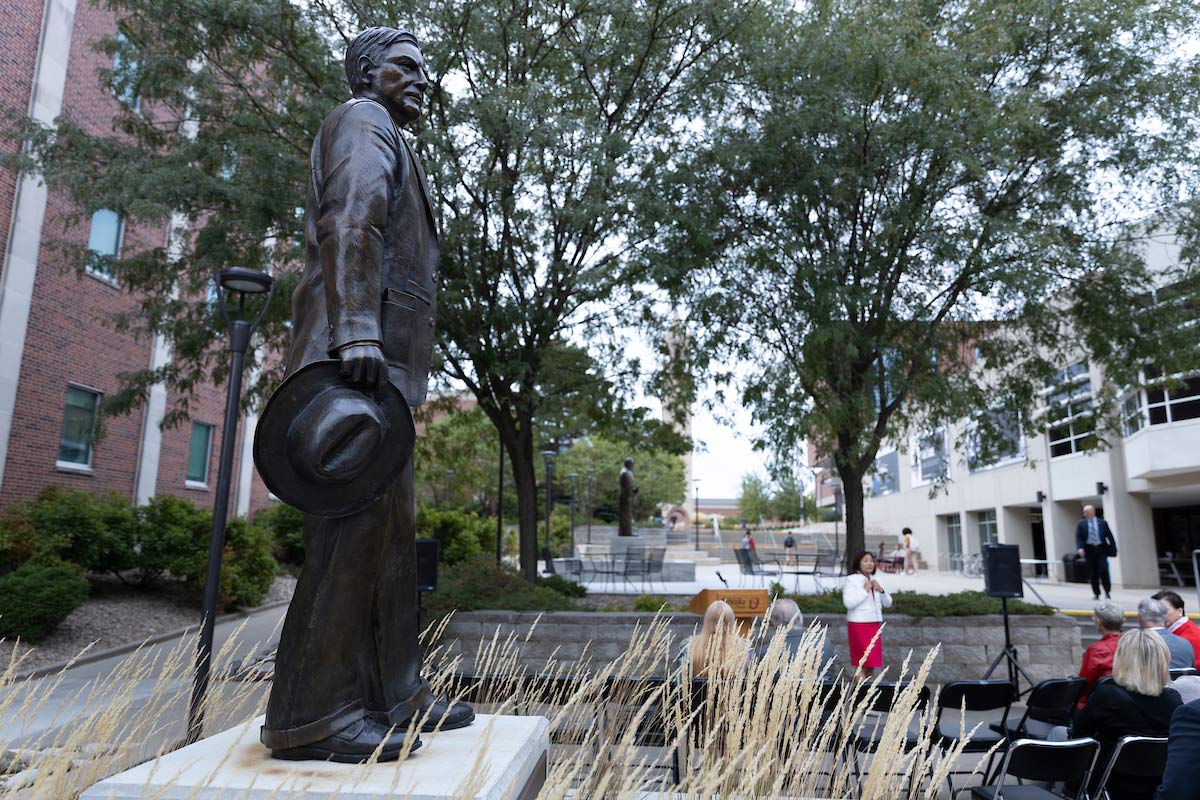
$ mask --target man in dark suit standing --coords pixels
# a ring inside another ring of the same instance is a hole
[[[1170,720],[1168,750],[1166,767],[1155,800],[1194,800],[1200,792],[1200,700],[1177,707]]]
[[[1089,568],[1091,584],[1095,600],[1100,600],[1100,589],[1102,584],[1106,599],[1110,598],[1111,584],[1107,556],[1116,554],[1115,539],[1106,521],[1097,517],[1094,506],[1090,505],[1083,506],[1083,518],[1078,522],[1075,535],[1078,554],[1086,559]]]
[[[344,63],[353,98],[331,111],[313,143],[305,220],[306,266],[293,296],[293,341],[287,364],[289,376],[317,362],[338,361],[343,383],[367,392],[388,381],[411,407],[424,403],[432,353],[438,253],[433,213],[422,168],[399,129],[419,118],[428,78],[424,60],[413,34],[381,26],[364,31],[349,44]],[[305,563],[282,630],[262,740],[276,758],[363,762],[377,751],[379,760],[395,759],[405,749],[408,722],[430,716],[424,730],[441,721],[442,729],[466,726],[475,716],[468,706],[436,700],[422,677],[416,583],[415,512],[411,458],[369,506],[345,515],[305,515]]]

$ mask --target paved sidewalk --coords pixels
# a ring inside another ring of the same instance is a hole
[[[110,679],[132,663],[156,665],[133,688],[130,699],[131,706],[136,708],[150,700],[155,689],[162,690],[161,671],[175,661],[174,676],[168,679],[168,701],[179,706],[179,727],[176,735],[182,735],[194,664],[195,630],[190,630],[183,636],[150,645],[140,651],[121,653],[47,676],[20,681],[8,688],[0,691],[0,703],[5,709],[0,715],[0,738],[7,747],[29,746],[53,737],[58,729],[69,724],[86,710],[94,708],[97,700],[93,695],[104,688]],[[218,653],[233,634],[238,632],[231,660],[238,661],[274,647],[287,606],[279,606],[245,616],[218,622],[215,627],[214,652]],[[39,698],[37,707],[22,711],[25,698]]]

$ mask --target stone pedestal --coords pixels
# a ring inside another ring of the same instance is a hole
[[[299,800],[367,800],[400,797],[416,800],[448,800],[452,798],[474,798],[478,800],[533,800],[546,778],[548,752],[548,721],[542,717],[479,715],[475,723],[466,729],[421,735],[423,746],[405,761],[363,766],[310,761],[290,762],[272,759],[258,738],[262,717],[97,783],[82,794],[81,800],[131,800],[151,797],[172,800],[191,798],[198,800],[259,800],[293,798]]]

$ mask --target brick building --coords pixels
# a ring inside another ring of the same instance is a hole
[[[179,494],[204,507],[213,504],[224,404],[224,387],[201,386],[191,404],[191,421],[166,431],[160,428],[169,400],[164,386],[154,387],[147,403],[128,416],[98,418],[99,402],[119,388],[118,373],[163,364],[171,355],[165,342],[116,331],[112,315],[136,308],[135,300],[109,277],[93,270],[83,275],[63,265],[55,250],[57,241],[85,244],[96,253],[114,256],[125,248],[165,246],[169,227],[126,226],[115,212],[102,210],[83,221],[69,198],[49,191],[35,178],[0,172],[0,435],[0,506],[32,496],[51,484],[97,492],[112,490],[140,503],[159,493]],[[93,130],[107,132],[122,100],[98,84],[97,69],[111,65],[93,43],[116,32],[116,20],[109,11],[78,0],[0,0],[0,107],[49,123],[62,114]],[[249,513],[268,503],[267,491],[254,472],[249,449],[256,419],[251,415],[240,422],[232,498],[235,513]]]

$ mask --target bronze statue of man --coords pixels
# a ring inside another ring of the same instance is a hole
[[[432,354],[438,253],[433,211],[423,169],[399,129],[419,118],[428,79],[424,58],[412,33],[378,26],[361,32],[348,46],[344,63],[353,98],[329,113],[313,142],[305,221],[306,265],[293,297],[293,339],[285,381],[264,410],[258,439],[270,439],[275,428],[277,447],[254,445],[261,472],[287,487],[305,515],[305,561],[281,636],[262,740],[276,758],[363,762],[379,747],[381,760],[396,759],[403,749],[410,721],[426,719],[423,730],[460,728],[474,721],[472,708],[435,699],[422,677],[415,567],[415,512],[411,456],[396,457],[394,472],[380,466],[399,451],[392,434],[406,425],[411,453],[411,417],[407,407],[424,403]]]
[[[635,499],[639,489],[634,482],[633,465],[633,458],[625,458],[623,467],[619,475],[619,504],[618,535],[624,537],[633,535],[634,505]]]

